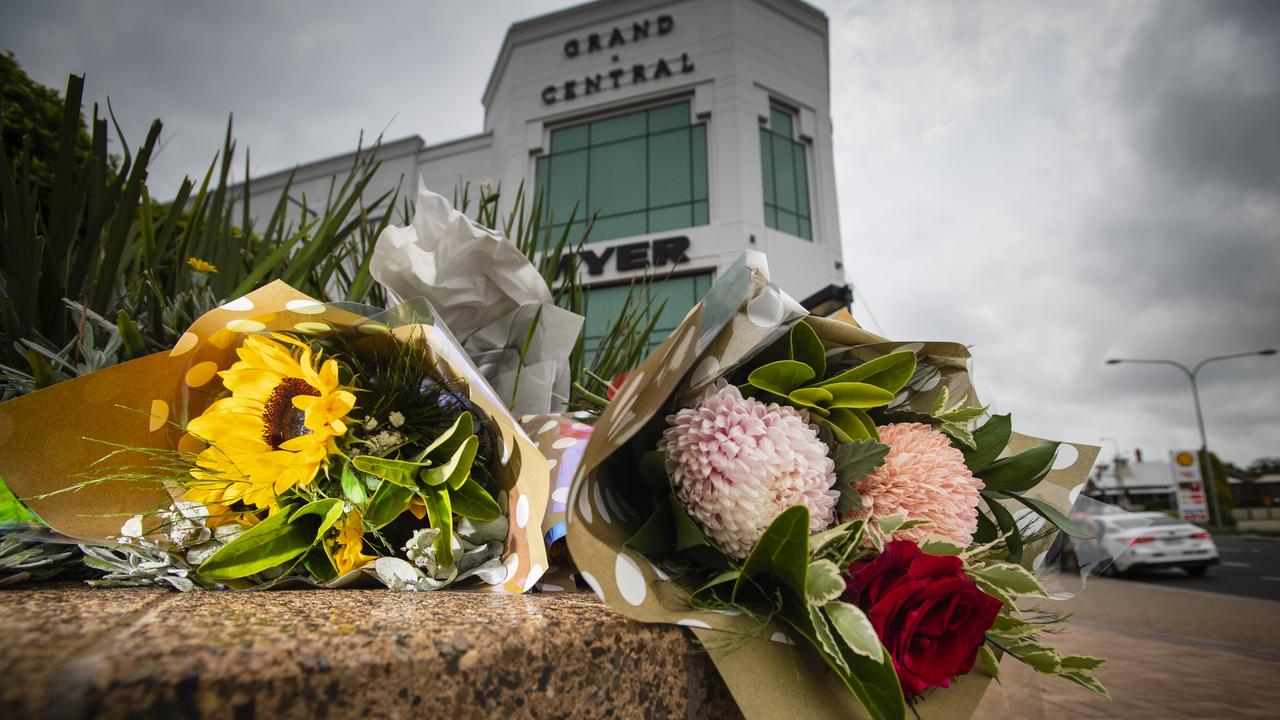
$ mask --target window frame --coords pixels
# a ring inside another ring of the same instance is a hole
[[[800,109],[774,98],[769,98],[769,116],[761,116],[759,124],[760,142],[761,183],[763,224],[772,230],[812,242],[814,241],[814,187],[811,163],[811,143],[800,138],[799,127]],[[777,202],[778,173],[775,162],[776,152],[774,145],[779,139],[787,140],[792,151],[791,179],[794,186],[795,210],[786,209]],[[774,130],[774,113],[781,113],[790,119],[792,135],[785,135]],[[783,228],[779,219],[780,212],[796,216],[796,233]],[[796,169],[795,164],[797,148],[804,164],[803,173]],[[769,135],[768,149],[769,157],[765,157],[764,133]],[[800,202],[800,188],[803,181],[805,203]],[[773,223],[769,218],[769,210],[773,210]],[[807,234],[802,231],[805,225],[809,226]]]
[[[584,152],[586,165],[583,182],[585,207],[580,206],[572,224],[565,223],[568,216],[552,219],[551,234],[555,238],[569,225],[571,236],[580,233],[590,219],[592,150],[643,139],[643,206],[604,214],[605,209],[593,219],[595,228],[605,221],[637,215],[643,215],[643,229],[623,235],[593,235],[588,237],[589,244],[711,225],[712,168],[709,118],[699,116],[695,108],[695,95],[690,91],[610,108],[602,109],[542,123],[544,151],[530,155],[531,175],[535,192],[547,188],[542,201],[546,214],[551,211],[551,176],[555,156],[571,152]],[[687,154],[689,169],[688,201],[652,205],[651,161],[653,138],[682,131],[688,134]],[[596,144],[591,140],[591,129],[596,123],[635,114],[644,114],[644,131],[639,134],[615,138]],[[656,131],[650,129],[652,111],[685,103],[688,108],[687,124],[664,128]],[[555,152],[553,146],[554,133],[575,128],[585,128],[587,135],[583,145]],[[654,229],[654,212],[686,209],[689,221]],[[544,184],[540,167],[546,161],[547,176]],[[698,149],[698,133],[701,133],[701,153]],[[699,165],[703,176],[701,183],[698,175]]]

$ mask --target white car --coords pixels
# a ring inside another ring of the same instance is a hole
[[[1161,513],[1151,512],[1124,513],[1092,516],[1090,524],[1103,551],[1115,560],[1110,569],[1115,575],[1148,568],[1182,568],[1187,574],[1198,577],[1205,574],[1210,566],[1219,562],[1219,554],[1210,534],[1204,529]]]

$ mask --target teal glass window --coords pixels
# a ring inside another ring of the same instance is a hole
[[[550,139],[550,152],[537,159],[536,184],[543,198],[554,239],[559,236],[573,215],[572,239],[579,237],[591,213],[597,213],[588,241],[595,242],[709,223],[706,123],[692,123],[690,102],[683,101],[654,108],[613,116],[553,130]]]
[[[652,297],[651,312],[661,312],[648,341],[648,350],[652,351],[678,326],[688,312],[710,288],[713,277],[709,272],[661,280],[655,279],[645,288],[636,285],[634,301],[643,304]],[[584,326],[584,347],[589,362],[593,358],[601,339],[618,320],[632,286],[624,284],[609,286],[588,288],[586,292],[587,311]],[[641,323],[646,325],[650,318],[646,317]]]
[[[768,227],[812,241],[812,222],[810,204],[806,150],[805,145],[795,139],[795,113],[775,106],[771,110],[768,124],[760,128],[760,147],[762,166],[765,223]]]

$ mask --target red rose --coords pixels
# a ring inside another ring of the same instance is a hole
[[[905,695],[914,696],[931,687],[949,687],[950,678],[971,672],[986,632],[993,624],[1002,605],[1001,601],[981,591],[964,572],[959,557],[927,555],[911,541],[895,541],[887,544],[882,554],[872,560],[853,563],[845,575],[847,589],[843,599],[858,605],[866,614],[891,656]]]

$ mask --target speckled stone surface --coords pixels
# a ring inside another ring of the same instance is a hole
[[[633,623],[607,610],[592,594],[568,593],[517,596],[462,593],[399,594],[378,590],[177,593],[159,589],[98,589],[63,585],[0,592],[4,637],[0,668],[0,718],[342,718],[355,717],[544,718],[567,717],[741,717],[712,664],[684,628]]]

